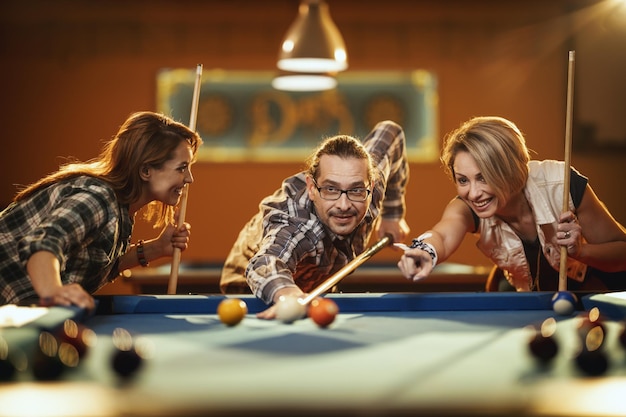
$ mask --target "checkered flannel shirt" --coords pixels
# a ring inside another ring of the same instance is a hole
[[[375,220],[380,216],[387,219],[403,219],[405,212],[405,190],[409,174],[404,132],[400,126],[387,120],[378,124],[362,142],[372,156],[374,165],[380,176],[373,189],[371,202],[364,220],[349,238],[350,244],[347,251],[339,250],[334,242],[337,237],[320,221],[306,191],[306,174],[302,172],[285,180],[281,188],[261,202],[259,211],[242,230],[226,262],[222,276],[222,289],[226,292],[235,292],[247,284],[254,294],[268,304],[272,302],[275,292],[282,288],[296,285],[306,292],[312,290],[327,278],[347,264],[355,255],[363,252],[373,229]]]
[[[15,303],[37,297],[27,273],[26,264],[30,256],[37,251],[47,251],[56,255],[61,267],[61,277],[63,284],[79,283],[91,294],[118,275],[117,260],[127,249],[134,222],[129,216],[128,207],[119,205],[113,189],[106,182],[93,177],[79,176],[52,185],[36,192],[22,201],[9,205],[0,215],[0,304]]]

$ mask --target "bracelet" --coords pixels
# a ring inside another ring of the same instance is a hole
[[[413,239],[412,244],[409,246],[412,248],[417,248],[426,252],[430,255],[432,262],[433,269],[437,263],[438,257],[437,253],[433,245],[426,242],[425,243],[423,239],[433,236],[429,233],[425,233],[417,238]]]
[[[54,301],[54,297],[49,297],[43,297],[39,299],[39,306],[44,307],[50,307],[55,305]]]
[[[146,258],[144,250],[144,242],[143,240],[139,240],[136,246],[137,256],[139,264],[143,267],[148,267],[149,263]]]

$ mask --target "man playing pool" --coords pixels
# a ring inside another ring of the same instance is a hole
[[[326,139],[308,159],[305,170],[284,180],[281,188],[261,201],[259,212],[245,225],[226,260],[222,273],[220,285],[223,293],[251,292],[268,305],[278,301],[281,296],[301,296],[312,290],[362,252],[375,228],[379,237],[389,234],[396,241],[400,242],[409,234],[409,228],[405,220],[405,191],[409,173],[404,132],[400,126],[390,120],[377,124],[362,143],[350,136],[340,135]],[[256,316],[265,319],[275,319],[275,309],[271,307]]]

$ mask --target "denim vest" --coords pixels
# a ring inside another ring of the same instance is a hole
[[[529,161],[529,176],[524,191],[526,197],[534,214],[537,231],[542,251],[547,260],[557,272],[560,268],[560,247],[556,242],[556,234],[559,215],[562,211],[564,163],[560,161],[546,160],[544,161]],[[480,220],[477,247],[499,267],[505,271],[505,275],[510,284],[518,291],[530,291],[533,278],[526,258],[522,241],[508,224],[495,217]],[[582,283],[585,275],[587,266],[581,262],[568,258],[567,265],[567,276]],[[575,213],[575,209],[570,194],[569,201],[569,209]]]

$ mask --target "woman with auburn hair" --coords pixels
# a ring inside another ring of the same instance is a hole
[[[561,247],[567,247],[567,264],[568,288],[572,290],[611,290],[626,289],[626,230],[613,217],[588,183],[588,179],[571,167],[570,171],[569,210],[563,213],[564,162],[551,160],[537,161],[531,160],[523,135],[514,123],[501,117],[475,117],[464,123],[446,138],[441,157],[444,167],[456,186],[457,196],[447,205],[439,222],[413,242],[397,264],[406,278],[416,281],[429,275],[436,263],[448,259],[457,249],[467,233],[477,234],[478,240],[477,247],[498,266],[496,270],[505,278],[502,289],[513,289],[519,291],[554,291],[558,289]]]
[[[185,126],[163,115],[151,112],[133,113],[123,124],[118,132],[104,147],[98,158],[82,163],[70,163],[18,192],[13,201],[0,215],[0,304],[23,303],[38,299],[45,305],[75,305],[86,308],[94,308],[94,301],[91,294],[117,277],[121,271],[140,265],[147,266],[150,261],[173,254],[175,248],[186,250],[191,229],[187,223],[175,227],[175,208],[186,185],[194,181],[190,169],[202,140],[197,134]],[[145,218],[153,223],[155,228],[161,228],[159,235],[153,239],[130,244],[136,213],[145,206]]]

